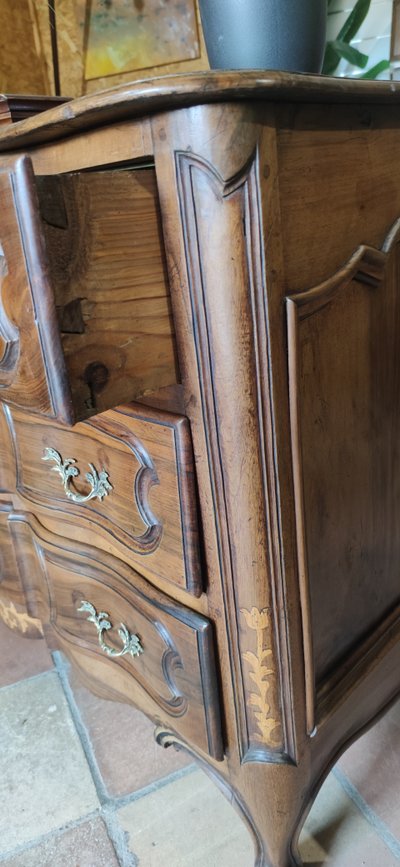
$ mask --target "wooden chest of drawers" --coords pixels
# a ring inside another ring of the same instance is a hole
[[[400,592],[397,575],[400,466],[398,244],[400,239],[399,88],[384,84],[275,74],[225,73],[153,80],[74,101],[0,131],[0,614],[9,626],[65,650],[92,689],[107,697],[134,703],[155,721],[158,743],[188,749],[230,796],[254,836],[256,867],[292,867],[298,863],[297,838],[305,815],[328,770],[352,738],[385,709],[400,691]]]

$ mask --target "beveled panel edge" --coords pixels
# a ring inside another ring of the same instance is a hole
[[[186,588],[191,594],[198,598],[206,591],[206,585],[205,576],[201,561],[200,526],[200,517],[197,502],[197,479],[195,469],[189,419],[185,417],[168,411],[147,408],[141,404],[133,402],[128,405],[121,405],[115,408],[115,412],[123,416],[129,408],[129,415],[154,424],[160,424],[173,429],[181,522],[184,562],[185,566]]]
[[[335,710],[337,704],[343,700],[351,689],[358,672],[363,666],[367,669],[371,643],[383,648],[386,634],[388,642],[394,627],[390,616],[384,621],[387,625],[382,634],[380,624],[369,638],[347,657],[334,674],[316,691],[311,618],[311,603],[307,559],[301,438],[299,416],[299,394],[298,390],[299,372],[299,341],[298,328],[300,320],[317,312],[334,298],[338,292],[343,291],[354,280],[368,286],[376,287],[382,282],[387,261],[391,253],[400,241],[400,217],[390,228],[380,250],[368,245],[360,245],[346,263],[328,279],[307,290],[286,296],[288,352],[288,378],[294,494],[299,582],[303,628],[304,669],[305,674],[307,733],[312,737],[316,732],[316,728],[327,715]]]
[[[335,669],[332,674],[325,679],[317,690],[316,724],[319,730],[323,725],[325,721],[334,713],[352,691],[354,687],[367,677],[371,670],[377,665],[377,661],[385,654],[386,645],[400,639],[400,603],[387,616],[383,617],[379,624],[371,632]]]

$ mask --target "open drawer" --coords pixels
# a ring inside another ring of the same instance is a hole
[[[82,172],[36,178],[28,156],[0,160],[0,193],[2,206],[0,221],[0,399],[14,406],[70,424],[165,386],[179,382],[173,327],[161,232],[155,172],[152,168]]]

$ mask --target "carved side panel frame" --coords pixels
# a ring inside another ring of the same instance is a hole
[[[385,560],[390,543],[378,523],[382,519],[388,539],[398,518],[394,501],[385,515],[385,490],[391,491],[390,472],[394,473],[397,486],[396,453],[400,419],[397,392],[399,369],[400,321],[398,304],[400,219],[391,229],[381,250],[361,245],[345,266],[323,284],[287,297],[287,312],[290,412],[298,559],[306,669],[307,728],[310,735],[345,697],[400,631],[400,602],[393,570],[395,556]],[[323,612],[312,609],[312,594],[318,602],[317,557],[317,549],[314,517],[319,512],[321,531],[320,548],[332,562],[339,547],[343,553],[343,569],[337,573],[338,584],[325,588],[328,602],[332,607],[332,617],[325,629],[340,635],[344,648],[341,655],[319,637],[317,617]],[[349,456],[348,475],[356,492],[347,516],[332,513],[332,503],[339,502],[335,450],[345,453],[347,435]],[[330,446],[332,466],[324,474],[319,467],[311,484],[312,447],[307,448],[312,436],[312,425],[321,432],[314,441],[315,464],[319,459],[315,443],[328,443],[324,466],[328,464]],[[341,401],[347,409],[343,409],[343,439],[332,437],[333,406],[338,407]],[[374,581],[382,582],[383,591],[376,603],[378,622],[373,623],[374,601],[363,611],[363,579],[365,583],[364,598],[369,593],[373,601]],[[355,619],[353,646],[345,647],[346,620],[340,633],[340,617]],[[357,600],[349,601],[347,614],[341,585],[350,593],[359,573]],[[339,361],[345,347],[348,370]],[[363,544],[366,551],[354,552],[352,546]],[[373,477],[363,484],[362,470]],[[336,493],[329,493],[329,473]],[[310,542],[308,538],[311,521],[315,530]],[[314,404],[308,403],[310,391],[315,395]],[[360,459],[357,452],[364,450],[367,454]],[[325,532],[330,523],[332,530],[330,536]],[[366,530],[358,528],[363,521]],[[307,473],[304,465],[307,452]],[[311,555],[313,580],[310,571]],[[339,600],[336,612],[335,597]]]
[[[192,153],[175,152],[176,169],[188,273],[198,370],[209,463],[232,664],[235,682],[236,715],[242,761],[291,762],[295,754],[294,734],[292,722],[286,624],[277,614],[282,609],[283,587],[276,473],[273,450],[273,420],[269,374],[268,317],[263,261],[262,222],[258,183],[258,156],[256,148],[240,172],[227,180],[205,159]]]

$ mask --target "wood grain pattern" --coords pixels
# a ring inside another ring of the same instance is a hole
[[[297,478],[296,493],[300,562],[299,569],[303,584],[303,610],[311,604],[311,624],[305,612],[305,634],[313,638],[314,688],[318,688],[355,648],[359,665],[359,642],[372,634],[400,602],[396,562],[398,479],[392,468],[398,465],[400,434],[400,406],[396,397],[400,376],[399,357],[397,349],[400,320],[400,309],[397,296],[400,224],[397,220],[381,251],[361,246],[345,267],[324,284],[288,298],[289,351],[293,452]]]
[[[17,15],[14,3],[10,0],[3,0],[0,11],[0,91],[43,95],[52,93],[41,43],[35,13],[35,4],[28,0],[20,0]]]
[[[22,633],[25,637],[38,638],[43,636],[43,628],[40,620],[32,616],[32,612],[29,599],[22,578],[19,558],[20,552],[9,529],[9,517],[13,512],[12,503],[2,499],[0,503],[0,618],[10,629],[14,629]]]
[[[204,617],[178,604],[147,583],[135,571],[109,555],[102,553],[87,545],[81,545],[78,553],[73,543],[45,531],[33,516],[13,514],[11,518],[12,532],[22,546],[33,539],[43,573],[41,585],[37,590],[40,615],[68,653],[69,644],[82,654],[101,658],[104,666],[103,652],[99,646],[96,629],[78,609],[82,600],[90,601],[97,610],[109,612],[113,625],[123,623],[139,636],[145,652],[135,659],[127,656],[111,659],[105,656],[107,677],[102,670],[100,681],[110,684],[111,694],[129,702],[129,679],[134,679],[158,708],[162,719],[169,719],[173,728],[184,736],[190,736],[201,750],[217,759],[222,759],[222,745],[211,625]],[[120,638],[109,632],[106,640],[120,650]]]
[[[150,578],[155,577],[186,589],[198,596],[202,593],[195,484],[189,427],[186,419],[158,411],[148,411],[137,404],[104,413],[71,429],[30,418],[25,415],[7,412],[8,423],[14,446],[17,469],[16,489],[21,497],[33,504],[65,512],[66,518],[72,517],[96,527],[106,546],[108,533],[114,543],[125,549],[125,554],[136,568]],[[81,506],[67,499],[61,479],[43,459],[45,448],[55,448],[63,457],[76,459],[80,474],[74,481],[73,490],[84,496],[91,490],[84,476],[91,462],[98,471],[106,470],[112,489],[104,500],[92,499]]]
[[[13,127],[0,130],[0,152],[47,142],[74,135],[77,131],[93,129],[103,123],[110,123],[179,108],[222,102],[233,104],[247,100],[260,100],[264,102],[319,104],[355,103],[366,104],[396,104],[400,99],[400,83],[323,77],[316,75],[301,75],[277,71],[208,71],[197,73],[156,77],[122,85],[97,93],[84,96],[43,116],[23,121],[16,131]]]
[[[10,404],[69,423],[161,387],[179,382],[153,171],[106,173],[94,176],[80,175],[37,180],[42,219],[40,220],[32,170],[28,157],[0,165],[3,202],[3,214],[0,224],[2,251],[0,259],[0,384],[2,399]]]
[[[69,140],[67,150],[64,142],[60,141],[34,148],[29,151],[36,176],[68,173],[90,168],[111,167],[120,164],[137,163],[152,164],[152,146],[148,119],[138,120],[127,120],[120,123],[111,124],[88,132],[80,133]]]
[[[39,198],[52,284],[55,295],[65,360],[72,393],[75,417],[81,419],[137,397],[143,392],[179,382],[171,315],[154,171],[150,169],[81,173],[37,178]]]
[[[396,111],[392,112],[387,106],[359,99],[352,105],[326,105],[325,113],[312,105],[283,104],[274,106],[279,166],[279,202],[281,218],[281,241],[286,252],[283,272],[286,294],[304,291],[330,278],[352,256],[359,243],[381,248],[388,231],[400,214],[400,169],[397,158],[400,122]],[[299,212],[307,216],[298,220]],[[339,152],[343,154],[343,160],[338,159]]]
[[[0,94],[0,126],[7,123],[17,122],[30,117],[40,112],[48,110],[66,102],[67,98],[51,96],[46,97],[40,96],[21,96],[10,94]]]
[[[0,392],[2,400],[52,418],[56,415],[65,420],[70,419],[71,405],[56,317],[54,299],[49,285],[31,164],[28,156],[1,162],[0,171],[0,189],[2,201],[2,215],[0,225],[0,234],[2,250],[1,320],[2,357],[0,361]]]
[[[11,494],[16,488],[16,471],[15,454],[11,436],[6,416],[6,411],[4,405],[0,403],[0,494],[7,493]]]

